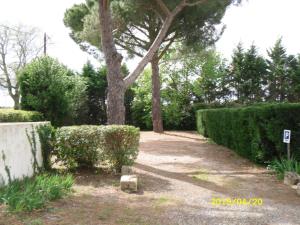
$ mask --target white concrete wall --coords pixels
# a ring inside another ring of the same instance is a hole
[[[21,179],[24,177],[31,177],[34,173],[33,166],[33,162],[34,158],[32,152],[32,147],[28,138],[27,134],[32,138],[32,130],[36,131],[35,132],[36,146],[37,151],[36,158],[39,166],[42,166],[42,160],[41,147],[36,128],[41,125],[49,123],[47,122],[30,122],[26,123],[0,123],[0,186],[8,183],[8,176],[4,166],[8,166],[12,179]],[[3,160],[3,155],[4,153],[5,160]]]

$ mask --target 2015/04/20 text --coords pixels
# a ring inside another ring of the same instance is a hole
[[[219,205],[228,206],[238,205],[253,206],[259,206],[263,205],[263,200],[260,198],[248,198],[250,199],[244,198],[212,198],[211,204],[215,206],[221,206]]]

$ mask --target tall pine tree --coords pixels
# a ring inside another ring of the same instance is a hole
[[[267,100],[270,101],[277,101],[282,102],[286,100],[287,100],[287,95],[289,87],[290,79],[288,66],[289,67],[288,59],[286,51],[282,44],[282,39],[278,39],[280,40],[277,40],[273,48],[271,48],[268,52],[269,59],[267,60],[268,68],[268,89]]]
[[[263,57],[258,54],[257,48],[255,45],[251,45],[247,51],[244,50],[241,43],[240,43],[235,50],[232,60],[230,73],[232,88],[234,91],[237,102],[243,104],[247,103],[262,102],[265,98],[265,93],[267,66],[265,61]]]

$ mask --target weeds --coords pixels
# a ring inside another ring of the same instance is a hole
[[[283,179],[284,177],[284,173],[287,172],[295,172],[299,174],[300,176],[300,162],[299,162],[292,158],[291,160],[286,159],[274,160],[268,167],[269,169],[274,170],[277,175],[278,179]]]
[[[8,206],[8,210],[12,212],[16,212],[31,211],[45,207],[46,203],[50,201],[58,199],[69,193],[74,182],[72,175],[64,175],[66,176],[58,175],[43,174],[37,176],[33,178],[26,178],[22,181],[13,181],[7,186],[0,189],[0,204],[4,204]]]

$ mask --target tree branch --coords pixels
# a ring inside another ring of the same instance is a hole
[[[139,53],[132,48],[128,47],[129,46],[124,45],[116,40],[116,45],[120,46],[121,48],[128,51],[129,52],[131,52],[140,57],[142,57],[144,56],[140,53]]]
[[[5,79],[7,86],[8,91],[10,96],[14,96],[13,95],[12,89],[13,89],[11,81],[9,76],[8,69],[6,63],[6,55],[3,53],[1,53],[2,64],[3,66],[3,71],[5,78]]]
[[[140,25],[140,27],[136,26],[133,24],[132,23],[132,27],[136,28],[136,29],[142,33],[147,37],[150,35],[146,33],[147,32],[142,29],[146,29],[145,30],[149,28],[144,28],[144,27]]]
[[[161,28],[155,40],[145,55],[134,70],[127,76],[124,79],[125,88],[128,88],[138,77],[144,69],[147,64],[153,59],[153,57],[158,50],[163,41],[167,34],[169,29],[171,26],[173,21],[178,14],[187,6],[192,6],[201,4],[207,1],[208,0],[202,0],[195,2],[190,2],[187,0],[182,0],[167,16],[163,23]],[[161,0],[156,0],[159,5],[164,4]],[[165,10],[169,8],[164,8],[164,12],[168,12]],[[161,6],[164,7],[163,5]]]
[[[146,41],[141,39],[137,37],[135,37],[137,36],[133,34],[131,30],[128,29],[127,31],[130,33],[124,32],[124,34],[128,36],[128,37],[133,39],[137,42],[142,46],[143,44],[141,43],[144,43],[144,45],[147,45],[147,42]]]
[[[159,5],[161,9],[164,13],[166,16],[167,17],[171,15],[171,12],[168,8],[163,1],[164,0],[156,0],[157,4]]]
[[[163,55],[167,52],[169,48],[174,42],[176,38],[176,34],[174,37],[172,37],[168,43],[161,52],[158,57],[159,61],[163,56]]]
[[[4,78],[0,78],[0,86],[4,88],[8,88],[7,84],[6,83],[5,85],[6,81]]]
[[[27,64],[27,63],[32,57],[35,52],[36,48],[34,42],[37,37],[37,30],[33,29],[27,30],[23,30],[24,26],[10,27],[0,24],[0,71],[1,69],[0,86],[6,88],[9,94],[13,99],[17,106],[19,99],[19,84],[16,77],[16,73],[23,67]]]
[[[155,40],[145,55],[137,66],[134,71],[133,71],[127,76],[124,79],[125,86],[126,88],[133,84],[134,82],[138,77],[144,69],[147,64],[151,61],[154,55],[158,50],[166,35],[172,23],[175,18],[183,9],[186,5],[186,0],[182,0],[175,8],[166,18]]]
[[[140,44],[142,43],[131,41],[133,40],[127,40],[129,41],[125,40],[119,40],[121,41],[117,43],[121,44],[122,43],[120,42],[125,43],[121,45],[127,44],[125,45],[131,45],[129,46],[141,48],[145,50],[147,50],[146,45]],[[118,41],[117,39],[116,42]]]
[[[200,4],[201,4],[207,1],[208,0],[202,0],[194,2],[190,2],[187,0],[185,0],[186,4],[185,2],[185,6],[194,6]]]

